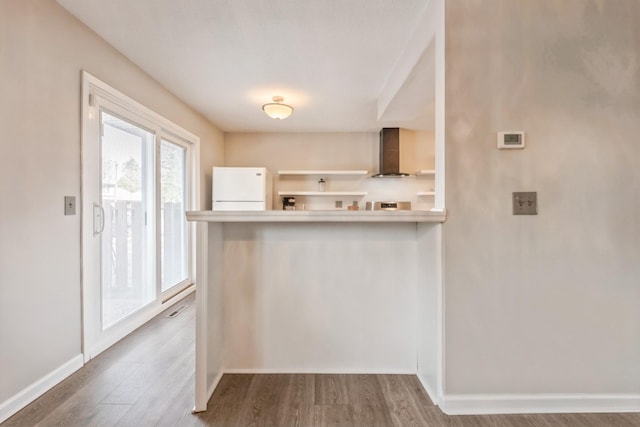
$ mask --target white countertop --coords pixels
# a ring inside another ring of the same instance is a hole
[[[307,222],[383,222],[396,223],[400,222],[409,223],[422,223],[426,222],[443,223],[446,219],[446,212],[414,210],[383,211],[383,210],[374,211],[358,210],[360,211],[337,210],[297,211],[269,210],[267,211],[188,211],[186,215],[188,221],[203,222]]]

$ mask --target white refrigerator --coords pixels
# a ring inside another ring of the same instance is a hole
[[[272,179],[271,175],[267,169],[262,167],[213,167],[212,178],[212,209],[215,211],[260,211],[272,209]]]

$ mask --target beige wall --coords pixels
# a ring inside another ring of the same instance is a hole
[[[446,2],[446,138],[446,190],[449,218],[445,226],[446,394],[539,393],[640,393],[640,175],[637,168],[640,157],[640,33],[638,23],[640,4],[637,0],[600,1],[592,0],[455,0]],[[511,191],[538,191],[539,216],[511,216]],[[527,134],[527,149],[499,152],[495,147],[497,130],[524,130]]]
[[[280,169],[289,170],[312,169],[318,170],[329,169],[339,170],[344,169],[365,169],[369,170],[377,164],[378,146],[378,137],[377,133],[356,132],[352,133],[225,133],[225,164],[229,166],[263,166],[275,172]]]
[[[0,4],[0,126],[3,134],[0,143],[0,327],[0,364],[3,368],[0,383],[0,404],[81,352],[80,259],[80,216],[63,216],[63,197],[67,195],[80,196],[80,104],[81,70],[86,70],[131,97],[199,136],[201,140],[202,206],[210,206],[210,166],[223,163],[223,135],[211,124],[171,94],[51,0],[3,0]]]

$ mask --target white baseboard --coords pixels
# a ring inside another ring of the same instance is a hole
[[[210,400],[224,374],[225,373],[221,371],[216,377],[207,391],[207,402]],[[202,410],[198,409],[194,406],[193,410],[192,408],[192,413],[198,413],[203,412],[207,410],[205,406]]]
[[[446,395],[442,397],[439,407],[444,413],[450,415],[497,414],[551,413],[571,413],[640,412],[640,395],[632,394],[565,394],[497,395]]]
[[[428,395],[434,405],[439,406],[440,402],[440,396],[436,392],[435,384],[432,386],[429,382],[426,377],[417,372],[417,377],[421,384],[424,389]]]
[[[346,369],[324,368],[312,368],[304,369],[296,368],[292,369],[278,368],[244,368],[238,369],[234,368],[230,369],[224,368],[224,374],[333,374],[337,375],[342,374],[376,374],[383,375],[387,374],[404,375],[416,375],[416,371],[406,370],[387,370],[365,369]]]
[[[213,394],[224,374],[225,373],[221,371],[216,377],[207,391],[208,398],[207,401],[210,400]]]
[[[79,354],[46,375],[25,388],[4,402],[0,403],[0,423],[4,421],[13,415],[56,385],[83,366],[83,355]]]

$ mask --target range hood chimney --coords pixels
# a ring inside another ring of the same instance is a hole
[[[382,128],[380,131],[380,143],[379,150],[380,158],[379,165],[380,169],[378,174],[371,176],[375,178],[400,178],[410,176],[406,173],[400,172],[400,128]]]

